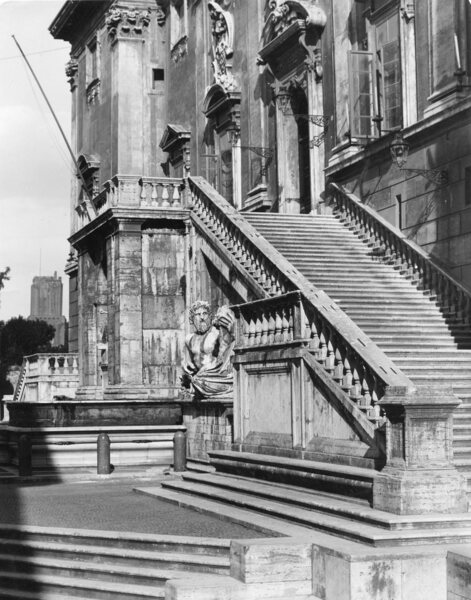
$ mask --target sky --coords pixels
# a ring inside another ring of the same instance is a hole
[[[30,311],[30,287],[34,276],[59,274],[64,285],[64,315],[67,316],[68,278],[64,272],[68,254],[70,181],[73,175],[72,160],[50,112],[11,36],[13,34],[27,56],[69,140],[71,98],[64,67],[69,59],[70,45],[62,40],[54,40],[47,29],[63,4],[64,0],[0,0],[0,270],[10,266],[10,279],[0,293],[0,321],[19,315],[28,316]]]

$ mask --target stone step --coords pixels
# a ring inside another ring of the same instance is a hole
[[[448,514],[440,515],[436,514],[428,515],[397,515],[371,508],[366,502],[352,502],[339,496],[318,493],[279,483],[267,483],[256,479],[219,474],[205,475],[201,474],[183,473],[182,477],[184,481],[207,485],[218,489],[239,492],[284,503],[290,506],[296,506],[331,515],[335,515],[348,520],[375,526],[382,529],[391,530],[443,528],[461,528],[465,526],[471,526],[471,514],[462,515],[458,517]]]
[[[204,572],[223,573],[229,571],[229,556],[210,556],[177,552],[164,552],[157,550],[149,551],[137,550],[133,548],[105,547],[100,546],[41,541],[21,541],[0,538],[0,554],[4,556],[10,555],[42,557],[46,559],[66,559],[80,561],[88,561],[92,559],[102,564],[119,565],[129,567],[143,567],[155,569],[182,570]]]
[[[118,584],[82,578],[59,577],[34,573],[16,573],[0,570],[0,587],[4,592],[10,589],[28,592],[38,590],[36,598],[39,600],[51,593],[58,594],[65,599],[71,597],[81,596],[89,599],[114,600],[143,600],[165,598],[165,587],[157,588],[150,586],[139,586],[135,584]]]
[[[154,568],[117,565],[105,563],[93,560],[83,560],[65,559],[54,557],[15,555],[16,554],[0,554],[0,564],[3,572],[25,573],[33,573],[39,577],[44,576],[65,577],[91,579],[102,582],[114,583],[118,585],[148,586],[154,588],[163,587],[168,579],[178,577],[179,571],[161,570]]]
[[[217,556],[228,557],[230,550],[230,540],[187,536],[160,535],[140,533],[133,533],[114,531],[98,531],[49,527],[0,524],[0,537],[5,541],[28,543],[33,542],[80,545],[86,548],[90,546],[103,549],[109,548],[114,549],[118,548],[130,551],[157,552],[184,554],[190,554],[194,556]]]
[[[172,491],[200,497],[254,511],[317,530],[373,546],[393,546],[413,544],[433,544],[443,540],[448,542],[461,540],[465,542],[471,541],[471,526],[451,528],[446,527],[440,528],[413,530],[407,529],[398,531],[394,530],[387,530],[364,523],[358,523],[346,518],[320,513],[314,510],[300,508],[291,504],[287,507],[286,503],[251,496],[242,492],[223,490],[219,490],[209,485],[192,482],[185,482],[169,481],[162,484],[164,490],[170,489]]]
[[[290,484],[338,494],[343,494],[349,497],[367,499],[371,497],[373,482],[376,473],[373,469],[342,464],[296,459],[245,452],[223,451],[213,451],[209,452],[211,464],[216,468],[218,473],[225,473],[278,481],[282,479]]]
[[[41,591],[32,591],[8,589],[0,589],[0,598],[7,600],[14,600],[18,599],[23,600],[89,600],[89,596],[78,596],[74,594],[73,596],[66,596],[62,593],[47,592]]]

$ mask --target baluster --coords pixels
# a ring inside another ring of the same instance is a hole
[[[263,311],[261,318],[262,320],[262,325],[261,330],[262,328],[261,343],[263,345],[265,345],[270,342],[268,342],[269,323],[268,322],[266,311]]]
[[[161,207],[170,207],[169,198],[168,184],[163,184],[162,188]]]
[[[287,331],[288,337],[288,341],[292,341],[295,339],[294,336],[294,307],[288,307],[287,310],[288,329]]]
[[[281,312],[281,341],[285,342],[290,341],[289,321],[286,314],[288,309],[286,308],[282,308],[280,312]]]
[[[254,345],[260,345],[262,336],[262,321],[259,315],[255,315],[254,318],[255,324],[255,328]]]
[[[362,382],[361,389],[362,387],[362,394],[360,398],[358,403],[360,407],[370,407],[371,405],[371,393],[369,384],[367,380],[366,373],[363,377]]]
[[[147,206],[147,184],[143,181],[142,180],[141,192],[140,196],[141,206]]]
[[[342,383],[342,387],[345,392],[349,395],[351,394],[352,384],[353,379],[351,367],[350,362],[346,356],[343,364],[344,372]]]
[[[359,374],[357,368],[354,368],[352,374],[352,385],[350,393],[350,396],[356,403],[358,400],[361,396],[361,386]]]
[[[327,354],[327,345],[326,338],[323,331],[321,331],[319,338],[319,340],[318,361],[322,364],[324,364],[326,360]]]
[[[172,206],[176,208],[181,206],[181,204],[180,185],[179,183],[174,183],[173,186],[173,193]]]
[[[151,206],[155,207],[158,206],[158,197],[157,184],[153,183],[151,185],[152,190],[151,193]]]
[[[334,354],[335,361],[334,364],[334,369],[333,378],[336,382],[341,383],[343,379],[343,372],[344,370],[342,357],[340,351],[341,350],[337,347]]]
[[[310,337],[309,348],[315,353],[315,357],[319,359],[320,337],[319,339],[318,329],[315,320],[313,319],[311,324],[309,328],[309,339]]]
[[[255,342],[256,328],[255,324],[254,319],[253,317],[249,317],[250,321],[249,322],[248,334],[247,345],[249,346],[253,346]]]
[[[329,374],[333,374],[335,366],[335,353],[333,348],[333,344],[330,338],[327,344],[327,351],[325,363],[325,368]]]
[[[275,296],[279,295],[279,290],[277,278],[275,273],[274,272],[270,275],[271,285],[269,291],[270,296]]]
[[[277,343],[283,341],[282,336],[282,319],[279,310],[275,309],[276,312],[275,317],[275,324],[274,341]]]
[[[268,341],[267,339],[268,344],[273,344],[275,341],[276,324],[276,320],[273,312],[269,312],[268,327]]]

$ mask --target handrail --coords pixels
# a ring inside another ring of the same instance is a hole
[[[265,291],[267,297],[277,296],[298,290],[302,293],[304,310],[309,328],[312,351],[334,378],[351,390],[350,395],[357,404],[368,409],[370,418],[375,419],[379,418],[379,408],[375,405],[384,393],[386,387],[397,387],[412,390],[415,386],[339,307],[324,291],[317,288],[310,282],[266,240],[202,177],[189,177],[191,214],[198,225],[202,224],[226,249]]]
[[[13,401],[19,401],[23,393],[25,387],[26,381],[26,360],[24,357],[22,364],[20,373],[14,392],[13,397]]]
[[[471,292],[449,274],[426,252],[417,244],[407,238],[402,231],[392,225],[370,207],[364,204],[353,194],[349,192],[341,185],[331,182],[328,187],[330,194],[331,201],[334,205],[334,213],[338,213],[343,219],[351,224],[369,242],[380,246],[378,254],[387,262],[393,263],[404,273],[413,280],[420,282],[421,289],[427,290],[435,293],[446,314],[467,325],[471,324]]]

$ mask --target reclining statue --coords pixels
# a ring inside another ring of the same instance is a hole
[[[189,311],[189,320],[194,327],[195,333],[188,335],[185,342],[182,367],[183,371],[182,384],[183,388],[192,393],[195,399],[231,397],[233,389],[233,377],[231,361],[231,356],[235,341],[233,332],[235,319],[233,312],[226,306],[219,308],[213,320],[209,303],[199,300],[192,304]]]

